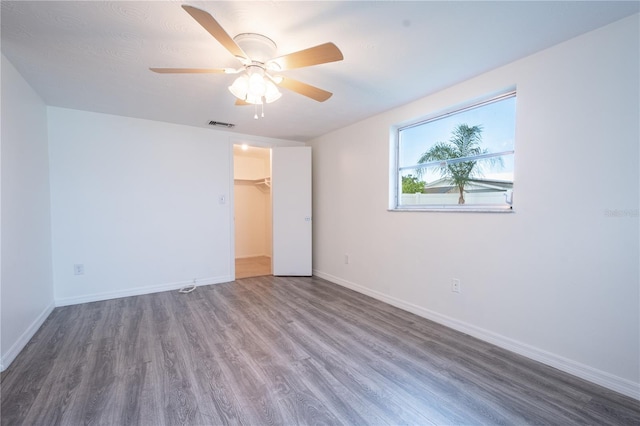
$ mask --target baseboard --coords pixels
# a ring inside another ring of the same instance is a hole
[[[236,256],[235,259],[244,259],[260,257],[264,257],[271,258],[271,255],[265,254],[255,254],[251,255],[248,255]]]
[[[55,303],[56,307],[80,304],[132,296],[168,291],[179,289],[193,284],[192,280],[178,282],[168,283],[152,286],[139,287],[118,291],[89,294],[76,297],[60,298],[56,298]],[[213,277],[196,279],[196,285],[200,286],[205,285],[218,284],[233,281],[231,276]]]
[[[28,343],[49,316],[55,307],[54,302],[51,302],[38,316],[4,355],[0,359],[0,371],[3,371],[10,366],[17,356]]]
[[[318,270],[313,270],[314,275],[331,282],[358,292],[451,328],[539,362],[635,399],[640,400],[640,384],[591,367],[518,341],[479,327],[407,302]]]

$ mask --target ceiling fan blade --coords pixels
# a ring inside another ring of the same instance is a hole
[[[278,84],[280,86],[300,94],[306,96],[319,102],[324,102],[332,96],[332,93],[324,90],[299,81],[291,79],[287,77],[283,77],[282,81]]]
[[[240,99],[236,99],[235,104],[237,106],[244,106],[251,105],[251,104],[247,102]]]
[[[191,6],[186,5],[182,5],[182,8],[188,13],[224,47],[232,54],[238,58],[241,58],[246,60],[250,60],[248,56],[235,42],[215,19],[209,13]]]
[[[201,73],[227,73],[226,69],[207,69],[185,68],[148,68],[152,71],[158,73],[192,73],[196,74]]]
[[[269,64],[273,63],[277,64],[280,70],[287,70],[338,61],[345,59],[336,45],[330,42],[313,47],[286,55],[268,61]]]

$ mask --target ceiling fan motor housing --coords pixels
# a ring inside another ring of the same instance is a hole
[[[265,64],[270,59],[274,57],[277,49],[277,46],[274,41],[265,36],[254,33],[243,33],[235,36],[233,39],[248,56],[253,63]]]

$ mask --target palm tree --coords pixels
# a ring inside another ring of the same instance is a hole
[[[438,142],[422,155],[418,160],[418,164],[426,163],[436,161],[441,161],[467,157],[483,154],[489,151],[480,147],[482,140],[481,136],[482,130],[482,126],[469,126],[466,124],[459,124],[452,132],[452,136],[448,142]],[[458,188],[459,192],[458,204],[465,204],[464,187],[473,177],[482,173],[477,166],[477,161],[463,161],[454,163],[445,163],[440,166],[440,172],[442,177],[447,178]],[[418,177],[422,176],[424,169],[417,169]]]

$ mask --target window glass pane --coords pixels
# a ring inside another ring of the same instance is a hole
[[[482,207],[493,208],[510,208],[513,194],[515,118],[515,92],[498,99],[406,127],[398,130],[398,170],[397,207],[454,208]]]

